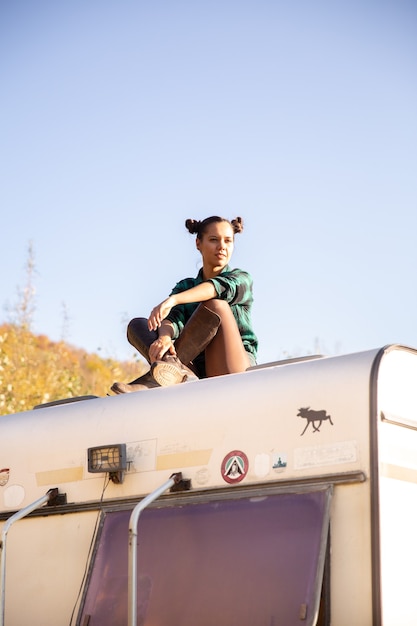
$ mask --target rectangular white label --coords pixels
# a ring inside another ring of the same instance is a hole
[[[357,441],[347,441],[345,442],[339,442],[324,445],[299,448],[294,450],[294,468],[299,470],[313,467],[326,466],[336,464],[354,463],[358,460]]]

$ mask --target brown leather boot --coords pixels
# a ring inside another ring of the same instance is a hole
[[[150,371],[145,374],[129,383],[116,382],[112,385],[111,390],[116,394],[120,394],[133,392],[157,387],[161,387],[160,386],[153,377]]]
[[[198,377],[191,369],[184,365],[178,357],[174,355],[166,354],[161,361],[154,362],[151,367],[151,372],[154,379],[158,382],[160,386],[169,386],[185,382],[189,382],[193,380],[198,380]]]
[[[177,355],[181,362],[189,366],[195,357],[203,351],[216,335],[221,322],[220,316],[202,304],[200,304],[189,319],[181,334],[175,342],[175,348]]]
[[[220,316],[206,307],[205,305],[200,304],[188,321],[179,337],[175,342],[175,347],[177,356],[166,354],[162,360],[154,362],[151,367],[151,373],[154,379],[162,386],[167,386],[199,379],[190,367],[194,358],[203,351],[212,340],[216,334],[221,322]]]
[[[148,330],[146,318],[135,318],[130,321],[127,330],[127,336],[129,343],[135,347],[138,351],[150,364],[149,351],[149,347],[158,336],[157,332]],[[128,383],[115,382],[110,389],[115,393],[120,394],[149,389],[160,386],[153,378],[149,370],[147,373]]]

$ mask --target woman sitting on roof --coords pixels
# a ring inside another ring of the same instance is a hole
[[[177,283],[168,298],[153,308],[149,318],[135,318],[128,325],[127,334],[128,340],[151,365],[149,372],[128,384],[115,382],[111,388],[115,394],[131,392],[161,386],[167,386],[206,377],[242,372],[256,363],[258,341],[252,329],[251,312],[253,300],[251,275],[240,269],[232,269],[229,264],[234,248],[234,235],[243,231],[243,223],[240,217],[230,221],[217,215],[198,221],[189,219],[184,223],[189,232],[196,235],[196,246],[202,256],[203,265],[196,278],[186,278]]]

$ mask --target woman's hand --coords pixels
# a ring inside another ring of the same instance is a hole
[[[176,354],[175,350],[174,345],[170,336],[166,335],[162,335],[150,345],[149,350],[149,357],[151,362],[162,360],[163,356],[168,353],[175,355]]]
[[[149,330],[156,330],[160,327],[162,322],[169,314],[174,304],[172,297],[170,296],[158,305],[153,308],[150,315],[148,319],[148,326]]]

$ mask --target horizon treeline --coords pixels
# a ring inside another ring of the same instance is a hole
[[[86,395],[104,396],[108,394],[110,387],[115,380],[128,381],[138,376],[146,370],[146,363],[139,361],[122,362],[109,358],[102,358],[96,354],[90,354],[84,350],[72,346],[63,341],[53,342],[47,336],[34,334],[27,327],[9,323],[0,324],[0,416],[30,410],[36,405],[62,399]]]
[[[122,362],[109,358],[102,358],[96,354],[72,346],[63,340],[55,342],[43,334],[37,335],[31,331],[35,307],[35,292],[34,283],[35,267],[33,246],[31,241],[28,246],[26,266],[26,284],[23,290],[18,289],[18,301],[9,313],[9,321],[0,324],[0,416],[30,410],[38,404],[85,395],[106,396],[114,380],[128,381],[139,376],[146,371],[146,365],[144,361],[135,360]]]

